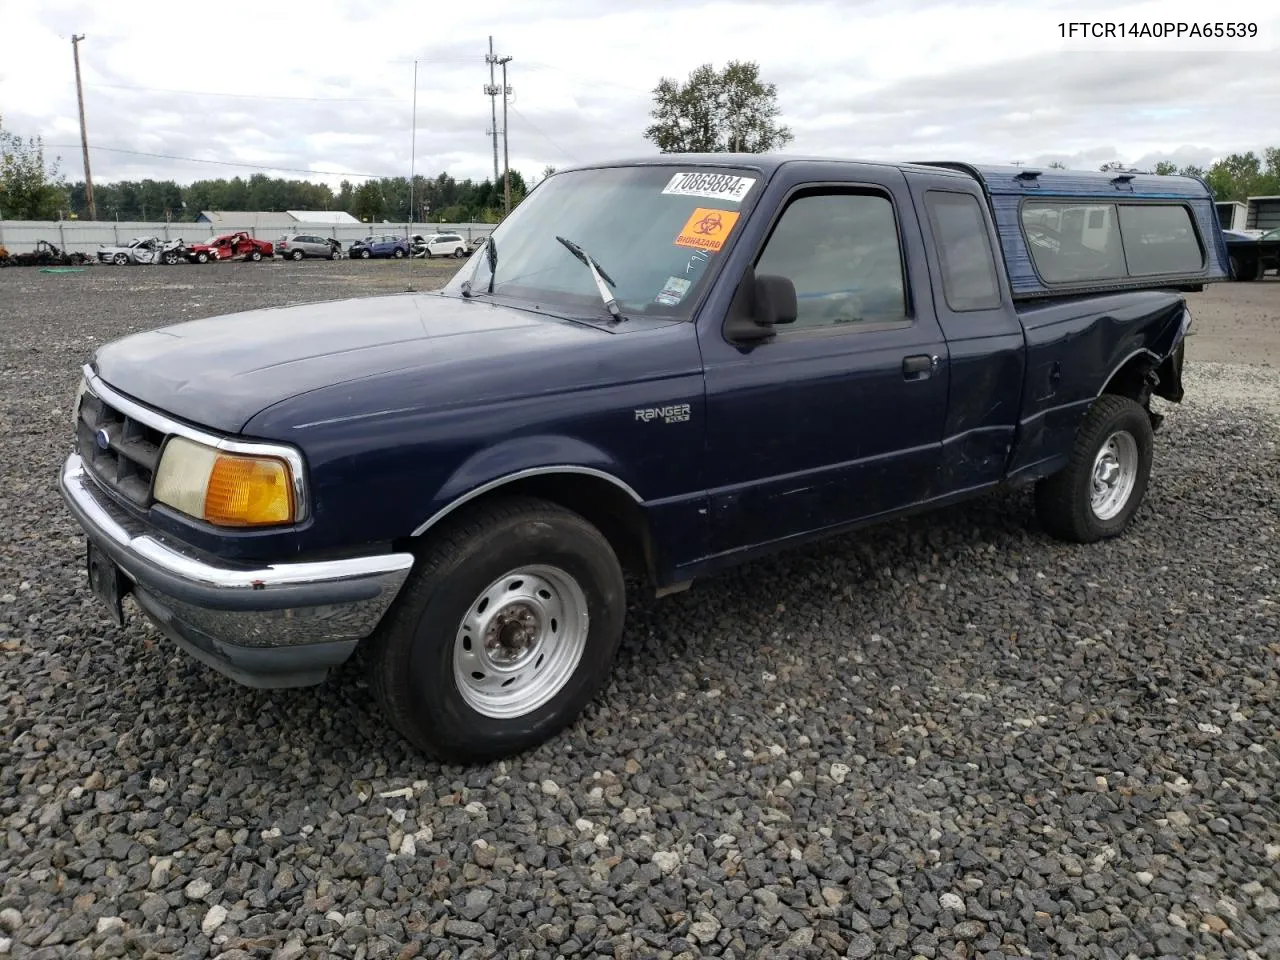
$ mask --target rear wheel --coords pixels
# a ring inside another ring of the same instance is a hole
[[[295,261],[299,261],[303,259],[304,255],[301,250],[294,250],[291,254],[291,258]]]
[[[111,258],[114,265],[128,265],[128,256],[123,253],[118,253]]]
[[[1069,463],[1062,471],[1038,482],[1035,493],[1036,512],[1044,529],[1056,538],[1070,542],[1089,543],[1120,535],[1127,527],[1146,494],[1153,458],[1154,435],[1149,413],[1140,403],[1128,397],[1106,394],[1095,400],[1078,432]]]
[[[433,540],[370,644],[370,685],[391,723],[419,749],[449,762],[474,763],[509,756],[538,745],[573,721],[604,684],[621,639],[626,590],[619,561],[605,537],[581,516],[539,499],[520,498],[484,505],[430,534]]]
[[[454,252],[454,258],[464,258],[466,255],[465,249],[462,247],[457,247]]]

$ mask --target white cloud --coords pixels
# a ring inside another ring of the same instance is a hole
[[[359,5],[337,0],[254,5],[248,14],[218,7],[160,15],[158,7],[68,1],[60,3],[7,3],[0,41],[0,103],[6,128],[57,144],[69,177],[81,176],[70,35],[81,32],[87,118],[96,179],[249,175],[254,169],[130,155],[116,150],[325,172],[315,178],[336,184],[336,173],[402,175],[410,170],[413,57],[419,64],[415,170],[480,178],[493,174],[485,56],[489,33],[511,62],[510,144],[512,167],[534,176],[543,168],[653,151],[643,138],[652,88],[661,76],[683,77],[700,63],[750,58],[778,85],[784,120],[796,134],[792,152],[888,159],[949,156],[978,161],[1059,159],[1090,166],[1106,160],[1203,162],[1225,153],[1271,146],[1280,105],[1280,72],[1274,68],[1280,6],[1266,0],[1238,0],[1228,8],[1232,19],[1259,21],[1261,38],[1233,51],[1215,41],[1144,52],[1128,41],[1109,47],[1063,39],[1058,22],[1097,19],[1201,22],[1216,14],[1189,0],[1131,3],[922,0],[721,2],[617,0],[606,8],[564,0],[493,0],[485,6],[394,0]]]

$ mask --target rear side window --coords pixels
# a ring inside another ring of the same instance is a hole
[[[1025,202],[1021,212],[1022,226],[1034,265],[1046,284],[1072,284],[1152,276],[1197,273],[1204,268],[1205,254],[1187,206],[1174,203],[1095,203],[1061,200]]]
[[[977,198],[970,194],[928,190],[926,194],[926,208],[936,240],[946,301],[951,310],[959,312],[998,308],[1002,304],[993,250],[982,209]]]
[[[1171,205],[1122,205],[1119,209],[1119,220],[1130,274],[1136,276],[1156,275],[1198,271],[1204,267],[1204,253],[1200,246],[1187,207]]]
[[[1077,201],[1026,202],[1022,209],[1022,222],[1031,255],[1037,269],[1046,283],[1071,283],[1121,279],[1127,276],[1123,247],[1114,205],[1082,203]]]

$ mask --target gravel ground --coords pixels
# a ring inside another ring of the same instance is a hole
[[[515,762],[468,770],[424,763],[384,730],[354,669],[315,689],[266,693],[240,688],[177,652],[135,614],[119,631],[85,594],[81,536],[55,492],[78,366],[96,343],[173,318],[439,281],[453,264],[323,264],[114,269],[59,276],[12,270],[0,274],[0,431],[5,439],[0,505],[7,532],[0,549],[0,953],[16,957],[558,957],[1280,957],[1280,522],[1280,393],[1273,350],[1252,349],[1253,367],[1196,361],[1188,374],[1190,398],[1165,421],[1150,498],[1126,539],[1088,548],[1068,548],[1037,533],[1026,494],[997,497],[755,564],[662,601],[634,602],[621,656],[608,691],[566,735]],[[1199,296],[1193,357],[1210,358],[1216,328],[1239,319],[1233,297],[1266,298],[1253,343],[1277,344],[1280,283],[1229,285]]]

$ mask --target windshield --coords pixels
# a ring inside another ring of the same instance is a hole
[[[601,314],[605,308],[591,271],[557,237],[564,237],[586,253],[613,282],[609,289],[623,315],[687,316],[712,261],[727,247],[746,205],[759,192],[760,172],[717,167],[652,165],[570,171],[552,176],[537,187],[491,234],[497,264],[492,286],[494,296],[530,300],[588,315]],[[475,295],[489,292],[490,260],[482,247],[474,256],[475,269],[461,271],[445,290],[456,293],[467,278]]]

